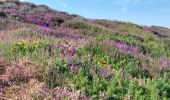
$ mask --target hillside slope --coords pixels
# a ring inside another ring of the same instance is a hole
[[[73,100],[77,99],[84,100],[96,99],[121,100],[123,99],[128,100],[137,100],[141,99],[152,100],[169,100],[170,98],[170,29],[157,26],[142,26],[131,23],[116,21],[93,19],[89,19],[76,15],[72,15],[65,12],[56,11],[44,5],[36,5],[29,3],[13,0],[1,1],[0,2],[0,99],[12,99],[16,100],[43,99],[58,100],[69,99]]]

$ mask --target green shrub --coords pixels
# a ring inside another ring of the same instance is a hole
[[[18,42],[14,44],[13,48],[14,52],[21,52],[25,53],[28,52],[32,52],[37,49],[44,48],[48,49],[50,46],[47,42],[39,42],[35,41],[37,42],[28,43],[24,41],[20,42]]]

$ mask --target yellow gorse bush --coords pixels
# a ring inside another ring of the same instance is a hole
[[[101,67],[106,67],[107,66],[107,62],[103,59],[102,59],[98,61],[98,65]]]
[[[31,43],[31,47],[36,48],[42,45],[41,44],[41,43],[37,41]]]
[[[27,50],[32,52],[33,51],[38,48],[44,47],[50,45],[46,42],[42,41],[36,41],[30,42],[24,41],[20,41],[16,43],[15,43],[14,47],[16,51],[17,48],[17,50],[26,51]]]
[[[29,48],[28,47],[28,45],[26,41],[20,41],[16,43],[15,42],[15,46],[21,49],[22,50]]]

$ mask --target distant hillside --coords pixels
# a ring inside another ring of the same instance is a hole
[[[169,31],[169,29],[160,27],[148,27],[140,26],[130,23],[119,22],[115,21],[101,20],[89,20],[77,15],[71,15],[65,12],[56,11],[50,8],[45,5],[35,5],[30,3],[24,2],[20,2],[17,0],[3,0],[1,1],[0,2],[0,16],[4,18],[11,18],[11,20],[19,21],[25,23],[30,23],[42,26],[49,27],[57,27],[61,25],[63,25],[65,28],[64,24],[74,20],[77,21],[81,21],[81,23],[85,23],[94,24],[92,23],[97,24],[111,29],[112,28],[120,26],[122,24],[131,24],[131,26],[134,26],[140,29],[150,29],[153,31],[155,31],[161,34],[170,34]]]

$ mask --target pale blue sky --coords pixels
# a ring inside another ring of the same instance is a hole
[[[123,21],[127,21],[142,25],[156,25],[168,27],[170,28],[170,0],[25,0],[23,1],[31,2],[35,4],[43,4],[47,5],[52,8],[61,11],[65,11],[71,14],[77,14],[83,16],[87,18],[91,18],[106,19]]]

